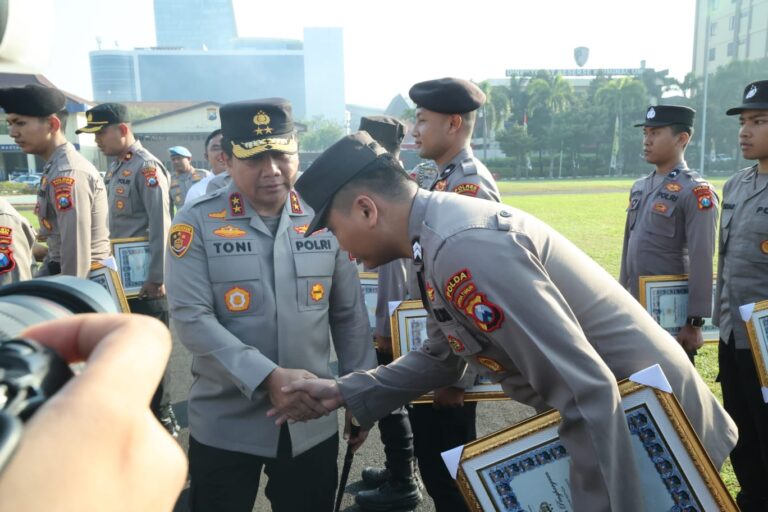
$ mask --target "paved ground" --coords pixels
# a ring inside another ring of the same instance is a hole
[[[188,438],[186,403],[186,396],[191,381],[190,372],[191,356],[181,344],[175,341],[171,362],[172,381],[171,394],[177,416],[184,429],[179,439],[186,452]],[[479,435],[485,435],[517,422],[532,414],[533,410],[525,406],[510,401],[481,403],[478,408],[477,429]],[[360,510],[354,503],[354,493],[363,488],[359,478],[362,468],[366,466],[383,464],[383,451],[379,436],[378,430],[374,428],[365,444],[355,456],[341,510],[352,512]],[[266,477],[262,476],[259,494],[253,511],[266,512],[272,510],[263,493]],[[185,490],[175,508],[175,512],[184,512],[188,511]],[[415,510],[422,511],[435,511],[434,505],[426,495],[427,500]],[[345,449],[340,449],[338,465],[341,471]]]

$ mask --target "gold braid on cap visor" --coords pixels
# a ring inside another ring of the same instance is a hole
[[[78,131],[88,133],[95,133],[99,131],[107,125],[109,124],[109,121],[90,121],[87,125],[83,127],[78,129]]]
[[[297,139],[293,136],[286,138],[269,138],[239,143],[231,142],[234,156],[239,159],[244,159],[249,158],[263,152],[275,150],[287,153],[296,153],[298,148],[297,145]]]

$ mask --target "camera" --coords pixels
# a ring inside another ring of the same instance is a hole
[[[34,279],[0,287],[0,472],[7,465],[21,438],[23,425],[45,401],[58,391],[74,374],[65,361],[52,350],[31,340],[15,338],[26,328],[39,323],[82,313],[117,313],[117,308],[108,291],[95,282],[68,276],[57,276]]]

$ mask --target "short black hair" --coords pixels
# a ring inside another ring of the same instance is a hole
[[[687,133],[689,136],[689,142],[690,144],[690,140],[693,136],[694,131],[693,127],[687,125],[679,124],[673,124],[669,126],[674,137],[682,133]],[[688,144],[686,144],[685,148]]]
[[[467,133],[472,135],[477,116],[477,110],[470,111],[460,114],[462,121],[463,125],[465,125]]]
[[[207,136],[204,146],[204,151],[207,153],[208,146],[211,140],[222,133],[222,129],[217,129],[213,131]]]
[[[69,116],[69,112],[65,108],[49,116],[45,116],[38,118],[43,121],[47,121],[52,115],[58,118],[60,122],[60,131],[65,134],[66,128]]]
[[[348,212],[355,197],[361,192],[371,192],[394,202],[409,201],[413,190],[418,187],[403,169],[398,160],[392,155],[387,153],[379,156],[336,192],[333,201],[333,207]]]

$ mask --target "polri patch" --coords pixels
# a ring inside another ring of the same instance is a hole
[[[300,203],[298,195],[295,191],[291,190],[289,195],[290,197],[291,212],[294,214],[303,214],[303,210]]]
[[[239,238],[246,235],[247,233],[246,231],[235,226],[231,225],[226,225],[214,230],[213,233],[217,236],[225,238]]]
[[[231,312],[240,312],[245,311],[250,307],[251,294],[246,290],[239,287],[233,287],[226,292],[224,297],[226,308]]]
[[[453,188],[453,192],[461,195],[465,195],[469,196],[476,197],[480,187],[476,184],[470,183],[462,183]]]
[[[15,268],[16,264],[13,256],[13,252],[10,247],[0,247],[0,274],[4,274],[11,271]]]
[[[494,359],[486,356],[477,356],[476,359],[478,363],[495,373],[503,372],[503,365]]]
[[[66,211],[72,208],[74,201],[73,199],[72,188],[75,182],[74,178],[66,176],[59,176],[50,181],[54,188],[56,208],[61,211]]]
[[[325,289],[322,283],[316,283],[311,286],[310,292],[310,297],[312,301],[317,302],[321,301],[325,296]]]
[[[230,206],[230,212],[231,216],[236,217],[243,216],[245,215],[244,206],[243,202],[242,197],[239,193],[232,193],[229,198]]]
[[[472,276],[469,270],[465,268],[460,270],[451,276],[449,278],[446,282],[445,287],[445,296],[449,301],[453,300],[454,294],[461,285],[466,282],[470,280]]]
[[[177,224],[171,227],[169,235],[169,247],[172,253],[177,257],[182,257],[188,250],[194,237],[194,229],[191,225],[185,224]]]
[[[693,193],[697,196],[697,204],[698,208],[702,210],[711,208],[714,204],[712,196],[711,188],[708,185],[698,186],[693,189]]]
[[[485,332],[492,332],[500,328],[504,320],[504,315],[500,308],[492,302],[488,300],[485,294],[481,293],[477,293],[466,301],[463,311],[473,320],[476,326]]]

